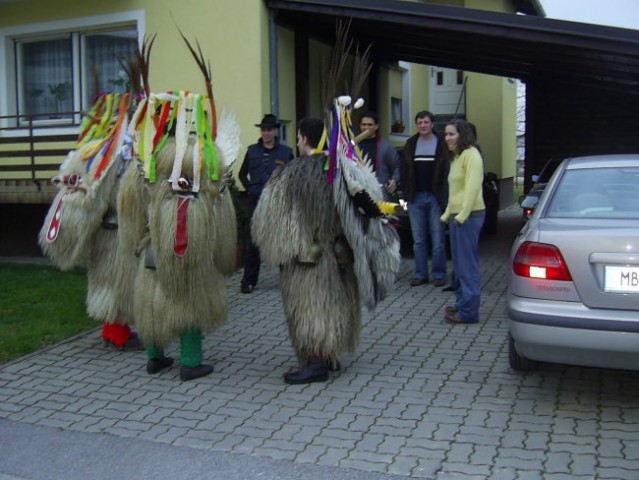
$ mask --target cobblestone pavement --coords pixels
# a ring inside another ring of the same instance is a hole
[[[375,479],[380,474],[437,479],[548,479],[639,479],[639,372],[543,365],[538,371],[519,375],[508,368],[505,305],[509,248],[521,223],[518,209],[512,207],[500,212],[499,233],[481,239],[483,289],[480,325],[459,326],[443,323],[444,309],[453,296],[429,285],[411,288],[412,259],[404,259],[394,291],[373,313],[365,312],[362,338],[356,353],[342,360],[342,371],[325,383],[297,386],[285,386],[281,375],[296,366],[286,331],[275,269],[265,269],[253,295],[239,294],[240,271],[229,279],[230,312],[227,324],[205,338],[204,357],[216,366],[213,375],[190,382],[180,382],[177,366],[153,376],[146,374],[144,352],[126,353],[102,348],[97,329],[0,367],[0,420],[110,438],[147,440],[158,446],[189,447],[200,452],[242,454],[253,461],[284,460],[294,465],[308,464],[334,468],[344,472],[362,472]],[[0,478],[17,478],[13,464],[0,455]],[[177,344],[166,353],[178,357]]]

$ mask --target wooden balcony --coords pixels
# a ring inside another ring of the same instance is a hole
[[[56,116],[60,118],[52,118],[52,114],[44,114],[28,116],[0,116],[0,203],[49,203],[54,197],[56,190],[50,181],[57,172],[61,163],[76,143],[81,116],[81,112],[65,112]]]

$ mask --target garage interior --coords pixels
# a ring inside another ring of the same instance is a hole
[[[295,32],[296,49],[313,37],[329,44],[333,42],[336,19],[350,19],[350,34],[361,45],[372,43],[371,60],[376,63],[404,61],[519,79],[526,85],[526,123],[525,192],[530,188],[530,176],[539,171],[549,158],[610,153],[638,153],[639,147],[639,31],[550,19],[537,16],[539,6],[536,0],[521,0],[515,3],[521,15],[517,15],[441,5],[393,0],[265,0],[277,24]],[[298,119],[306,115],[303,92],[298,92]],[[299,79],[298,86],[304,86],[304,79]]]

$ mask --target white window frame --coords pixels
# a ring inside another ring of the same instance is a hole
[[[18,110],[18,99],[15,94],[17,87],[16,81],[17,77],[14,40],[35,38],[39,36],[43,36],[129,25],[134,25],[138,35],[138,44],[141,45],[144,37],[145,27],[145,16],[143,10],[133,10],[133,11],[68,19],[59,21],[45,22],[0,28],[0,58],[5,60],[0,62],[0,116],[16,115]],[[47,134],[63,134],[75,131],[80,119],[75,117],[72,122],[76,125],[57,125],[53,122],[46,121],[51,127],[45,129]],[[81,77],[79,58],[74,54],[73,74],[76,85],[80,85]],[[74,88],[74,105],[81,105],[80,88]],[[4,128],[10,125],[10,119],[2,119],[0,126]],[[13,130],[12,135],[18,133]]]

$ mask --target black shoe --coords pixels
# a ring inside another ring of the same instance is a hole
[[[131,336],[127,339],[121,347],[118,348],[123,351],[137,351],[144,350],[143,343],[136,332],[132,332]]]
[[[327,367],[329,372],[337,372],[341,371],[341,365],[338,359],[327,359]]]
[[[164,369],[170,367],[174,363],[174,359],[171,357],[163,357],[156,359],[150,359],[147,361],[147,365],[146,369],[148,374],[154,374]]]
[[[250,284],[246,284],[242,283],[241,286],[241,293],[245,294],[249,294],[253,292],[254,288],[254,286]]]
[[[428,279],[426,279],[414,278],[410,283],[411,286],[418,286],[423,285],[428,283]]]
[[[445,287],[441,290],[444,292],[452,292],[456,291],[456,288],[450,285]]]
[[[433,285],[436,287],[443,287],[446,283],[445,279],[441,278],[443,279],[434,279],[433,281]]]
[[[324,382],[328,380],[328,368],[326,359],[320,358],[312,358],[302,370],[288,373],[284,375],[284,381],[288,384],[304,384],[316,382]]]
[[[190,367],[182,366],[180,369],[180,378],[182,381],[186,381],[194,379],[208,375],[213,372],[214,369],[212,365],[205,364],[201,364],[195,367]]]
[[[139,351],[144,349],[143,343],[136,332],[132,332],[131,336],[120,346],[119,346],[112,341],[108,339],[103,339],[103,343],[104,347],[109,348],[113,348],[122,351]]]

